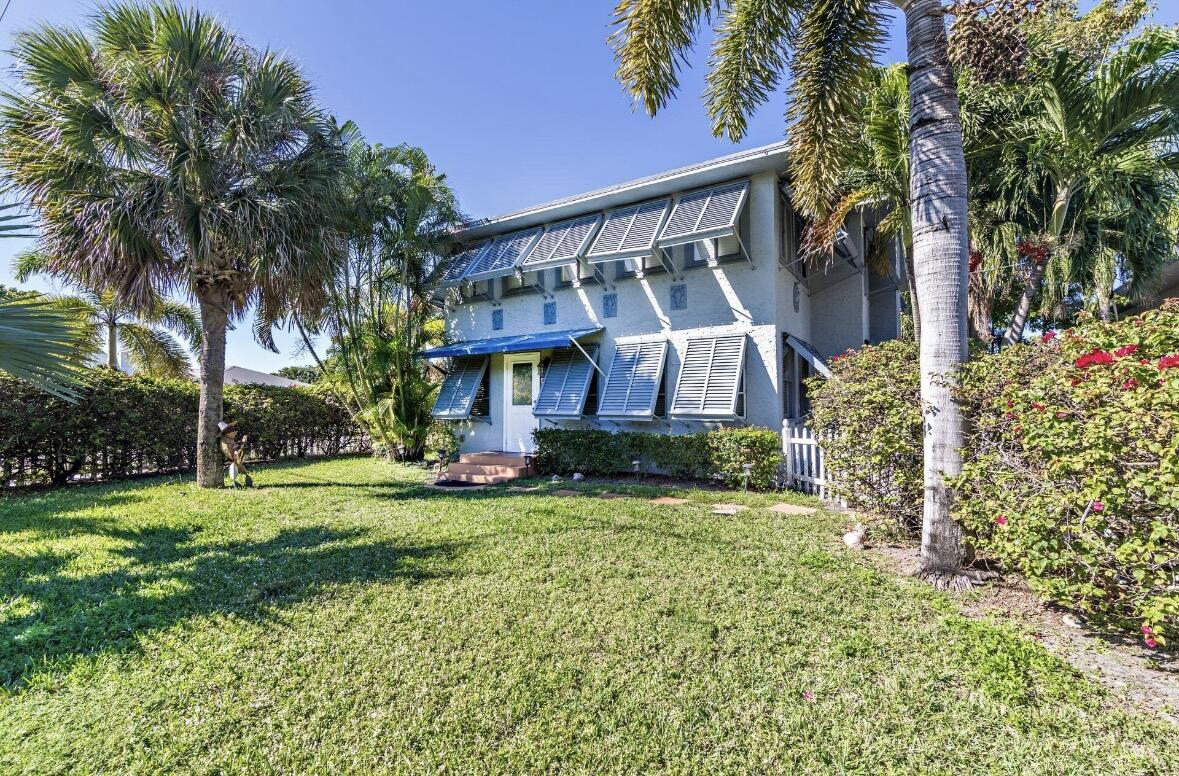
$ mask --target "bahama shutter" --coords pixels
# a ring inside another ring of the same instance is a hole
[[[467,249],[456,255],[444,264],[442,270],[437,276],[434,284],[440,288],[452,287],[461,283],[468,271],[479,259],[482,254],[492,243],[486,242]]]
[[[657,242],[659,246],[664,247],[733,235],[737,233],[738,222],[748,194],[749,180],[744,180],[679,195]]]
[[[560,267],[575,264],[584,253],[602,222],[602,214],[594,214],[546,226],[543,234],[520,266],[522,270],[529,271]]]
[[[512,274],[518,263],[524,260],[543,232],[540,226],[497,237],[479,256],[465,274],[464,280],[474,281],[495,278]]]
[[[533,409],[533,414],[539,417],[562,418],[576,418],[582,415],[594,368],[593,362],[577,348],[567,348],[554,351],[543,377],[538,396]],[[597,348],[587,347],[587,351],[592,358]]]
[[[742,334],[726,336],[694,339],[688,341],[682,362],[670,414],[674,416],[693,416],[719,419],[736,417],[738,400],[742,385],[746,344],[746,336]]]
[[[656,238],[664,223],[670,204],[670,199],[661,199],[617,209],[607,213],[603,224],[586,255],[587,261],[597,263],[652,255]]]
[[[637,343],[618,343],[599,400],[598,415],[607,418],[623,418],[635,420],[652,420],[666,356],[667,341]]]
[[[438,394],[432,413],[433,416],[442,419],[465,419],[470,416],[472,407],[488,363],[487,356],[464,356],[454,358],[449,371]]]

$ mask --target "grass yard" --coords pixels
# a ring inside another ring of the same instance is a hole
[[[1165,722],[1124,711],[1029,638],[1005,625],[963,618],[953,599],[874,567],[839,543],[842,516],[784,516],[763,509],[777,498],[691,491],[688,506],[652,506],[645,488],[616,501],[492,489],[445,494],[419,485],[425,473],[370,460],[351,459],[263,469],[258,491],[200,492],[187,480],[80,488],[0,500],[0,773],[9,774],[512,772],[1179,773],[1178,731]],[[736,518],[712,515],[708,503],[724,500],[750,504]]]

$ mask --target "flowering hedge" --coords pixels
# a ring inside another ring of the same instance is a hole
[[[923,432],[919,398],[920,388],[917,344],[911,341],[890,341],[833,358],[831,368],[836,379],[811,378],[807,384],[813,411],[808,425],[821,437],[825,464],[834,491],[852,507],[888,518],[906,530],[919,529],[922,517],[923,480],[922,467]]]
[[[1093,619],[1140,631],[1147,647],[1164,644],[1179,631],[1179,301],[1172,300],[1162,309],[1116,323],[1086,322],[1060,335],[1048,333],[1037,343],[1017,346],[967,365],[960,392],[970,422],[963,474],[954,483],[958,493],[957,515],[982,549],[1022,572],[1034,589],[1067,606],[1087,612]]]

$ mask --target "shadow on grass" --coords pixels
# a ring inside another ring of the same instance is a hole
[[[459,543],[402,544],[366,539],[366,531],[315,527],[285,531],[267,540],[214,543],[193,542],[193,531],[162,528],[139,530],[111,530],[108,525],[97,532],[120,541],[109,569],[90,576],[70,570],[75,554],[52,551],[0,554],[0,640],[0,685],[17,690],[38,667],[102,652],[131,652],[143,634],[168,627],[189,617],[220,612],[264,621],[275,607],[302,601],[338,584],[403,579],[410,584],[452,574],[445,564],[462,549]]]

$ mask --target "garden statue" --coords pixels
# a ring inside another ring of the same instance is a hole
[[[228,463],[228,469],[232,487],[237,488],[242,486],[238,481],[239,472],[244,478],[244,487],[253,487],[253,481],[245,466],[244,459],[249,436],[242,436],[239,442],[237,438],[238,429],[236,422],[228,423],[221,421],[218,425],[220,433],[220,448]]]

